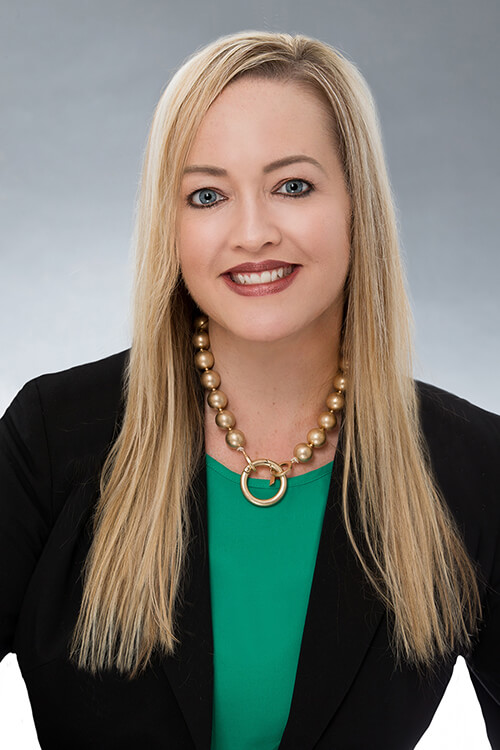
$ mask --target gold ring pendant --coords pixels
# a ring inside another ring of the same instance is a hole
[[[279,502],[286,492],[287,484],[287,478],[283,470],[281,465],[274,461],[269,459],[257,459],[246,465],[241,473],[240,484],[242,492],[248,501],[255,505],[262,507],[270,506]],[[278,491],[275,495],[268,499],[259,499],[252,494],[249,489],[247,483],[250,472],[257,466],[266,465],[271,471],[272,476],[280,478],[280,486]]]

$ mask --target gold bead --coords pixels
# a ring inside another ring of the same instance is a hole
[[[317,421],[319,426],[327,430],[331,430],[336,426],[337,420],[335,415],[329,411],[327,412],[322,412],[319,416]]]
[[[294,455],[298,460],[299,462],[304,463],[310,460],[312,456],[313,452],[311,447],[305,443],[300,443],[295,446],[294,451]]]
[[[315,447],[321,447],[326,442],[326,438],[325,431],[320,428],[312,428],[307,435],[307,441],[309,445],[313,445]]]
[[[330,393],[326,400],[326,404],[329,409],[333,411],[337,411],[341,410],[344,406],[344,399],[343,395],[336,393]]]
[[[340,371],[336,373],[333,379],[333,386],[335,389],[343,392],[346,388],[346,376]]]
[[[208,316],[207,316],[203,314],[201,315],[196,317],[194,321],[194,327],[197,329],[203,329],[207,327],[208,325]]]
[[[209,370],[201,373],[200,376],[200,380],[203,387],[207,389],[215,389],[219,387],[221,380],[219,373],[213,370]]]
[[[228,429],[234,427],[236,422],[234,414],[228,410],[225,410],[218,412],[215,418],[216,424],[220,427],[224,429]]]
[[[202,331],[193,335],[192,340],[193,345],[198,349],[208,349],[210,345],[210,342],[208,333]]]
[[[195,355],[195,364],[198,369],[202,370],[213,367],[214,363],[214,358],[211,351],[200,350]]]
[[[233,449],[236,449],[245,445],[246,440],[243,432],[238,429],[232,429],[227,432],[225,439],[229,447]]]
[[[227,406],[228,400],[226,394],[219,390],[214,390],[209,393],[207,399],[208,403],[211,408],[218,409],[223,409]]]

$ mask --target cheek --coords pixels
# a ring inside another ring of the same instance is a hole
[[[193,228],[188,225],[183,224],[179,229],[177,236],[177,251],[182,273],[187,283],[189,283],[194,271],[203,263],[204,255],[202,251],[198,240],[197,233]]]
[[[197,278],[200,274],[196,272],[200,267],[200,262],[202,258],[202,254],[196,249],[196,244],[192,242],[188,233],[182,231],[178,233],[177,242],[177,252],[182,276],[185,284],[192,297],[196,297]]]
[[[180,225],[177,237],[177,242],[179,261],[183,270],[186,274],[191,270],[208,268],[213,260],[214,256],[214,250],[216,246],[216,232],[209,222],[199,222],[195,219],[183,221]]]
[[[206,281],[209,275],[210,261],[210,244],[207,240],[206,233],[202,233],[191,223],[183,223],[179,228],[177,235],[177,249],[181,272],[184,283],[191,297],[201,310],[207,311],[210,306],[207,295],[208,287]]]
[[[350,255],[350,218],[340,207],[333,210],[319,211],[302,223],[295,225],[292,230],[296,237],[300,239],[302,247],[309,253],[313,261],[334,266],[340,270],[348,264]]]

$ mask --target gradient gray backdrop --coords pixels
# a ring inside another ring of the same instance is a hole
[[[378,105],[390,173],[395,195],[416,325],[417,375],[491,410],[500,411],[499,367],[498,232],[500,153],[498,148],[500,4],[493,0],[413,0],[315,0],[273,0],[250,2],[190,0],[175,3],[156,0],[4,0],[0,5],[1,110],[0,267],[0,414],[26,380],[40,374],[105,356],[129,345],[130,238],[135,194],[146,135],[154,105],[171,73],[193,50],[221,35],[244,29],[280,30],[305,33],[333,44],[357,64],[370,85]],[[36,747],[23,717],[14,720],[3,696],[15,692],[15,667],[8,659],[1,667],[0,744],[9,748]],[[468,700],[453,716],[456,739],[439,740],[424,747],[488,747],[484,739],[468,740],[468,711],[478,711]]]

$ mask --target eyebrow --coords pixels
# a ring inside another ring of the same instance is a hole
[[[320,169],[324,172],[325,171],[321,164],[315,159],[306,155],[298,154],[281,158],[270,163],[263,168],[263,173],[267,174],[280,168],[300,162],[307,162],[312,164]],[[214,176],[227,176],[227,170],[217,167],[209,165],[190,165],[185,168],[184,174],[199,173],[208,174]]]

